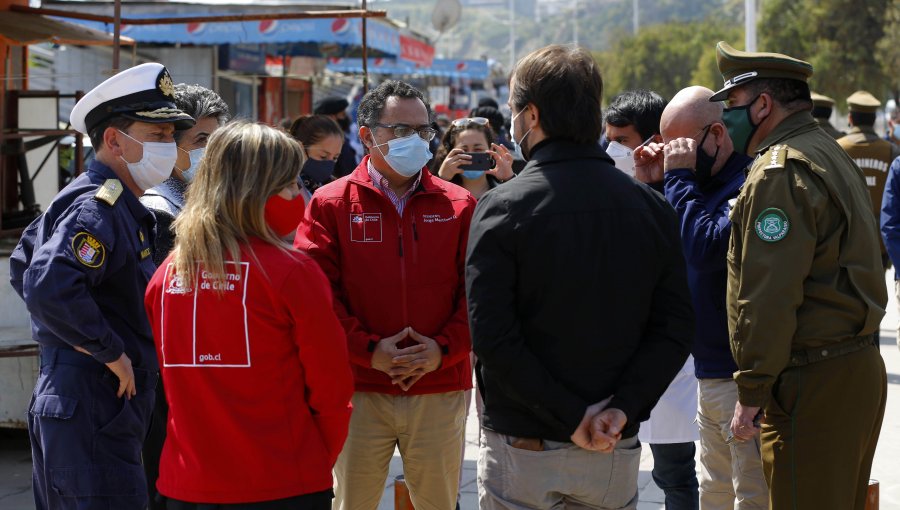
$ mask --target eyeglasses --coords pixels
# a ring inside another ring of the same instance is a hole
[[[453,120],[450,124],[454,127],[462,127],[467,126],[471,124],[476,124],[481,126],[485,126],[489,123],[489,119],[482,117],[472,117],[468,118],[462,118]]]
[[[396,138],[404,138],[416,133],[425,141],[431,141],[436,135],[436,130],[428,126],[413,127],[405,124],[385,124],[377,123],[373,126],[392,129],[393,133]]]

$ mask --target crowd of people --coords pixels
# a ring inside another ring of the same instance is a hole
[[[345,98],[324,97],[309,114],[277,128],[230,118],[228,106],[213,90],[175,82],[161,63],[137,65],[102,82],[74,105],[70,124],[91,139],[96,158],[25,231],[10,260],[11,282],[30,312],[41,368],[28,414],[37,509],[309,510],[375,510],[381,501],[391,459],[398,448],[412,504],[419,510],[458,510],[466,418],[474,399],[480,423],[479,504],[480,509],[636,508],[641,444],[649,444],[667,509],[862,509],[886,402],[886,375],[877,336],[887,301],[884,272],[900,253],[900,118],[885,141],[873,131],[878,100],[863,90],[848,98],[850,132],[844,135],[828,124],[834,100],[810,92],[811,64],[782,54],[742,52],[720,42],[716,53],[724,88],[687,87],[668,100],[651,90],[624,90],[602,111],[603,82],[598,64],[584,48],[552,44],[520,59],[509,80],[509,120],[488,100],[460,119],[435,119],[425,93],[406,83],[388,80],[364,94],[353,131]]]

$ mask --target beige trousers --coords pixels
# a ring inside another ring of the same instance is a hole
[[[733,379],[700,379],[698,397],[698,420],[700,432],[700,510],[732,510],[769,509],[768,491],[762,468],[759,437],[751,441],[735,442],[730,445],[725,444],[737,400],[737,386]]]
[[[391,459],[397,446],[402,459],[404,475],[415,510],[450,510],[455,509],[461,465],[460,452],[464,438],[465,416],[465,398],[463,390],[429,395],[397,396],[376,393],[356,392],[352,398],[353,408],[348,438],[334,468],[335,488],[334,510],[376,510],[382,497]]]
[[[619,442],[611,455],[585,450],[571,443],[544,441],[544,451],[530,451],[511,447],[509,437],[483,428],[478,463],[479,510],[543,510],[582,509],[635,510],[638,500],[637,479],[639,470],[641,446],[636,436]]]

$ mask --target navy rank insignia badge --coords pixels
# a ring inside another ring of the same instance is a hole
[[[82,264],[91,268],[96,268],[101,266],[105,260],[106,250],[104,245],[94,236],[86,232],[79,232],[73,237],[72,244],[72,249],[77,260]]]
[[[98,190],[95,195],[97,199],[111,206],[113,206],[123,192],[123,186],[118,179],[107,179],[104,183]]]
[[[157,81],[157,86],[160,91],[166,96],[171,97],[174,101],[175,95],[175,90],[173,81],[167,70],[163,69],[159,74]]]

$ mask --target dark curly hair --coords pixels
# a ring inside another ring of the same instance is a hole
[[[358,108],[358,125],[363,126],[373,127],[380,121],[383,110],[389,97],[410,98],[415,98],[421,100],[425,106],[429,116],[429,124],[431,123],[433,115],[430,105],[423,93],[414,87],[402,81],[389,80],[382,83],[377,87],[369,91],[362,99]]]

